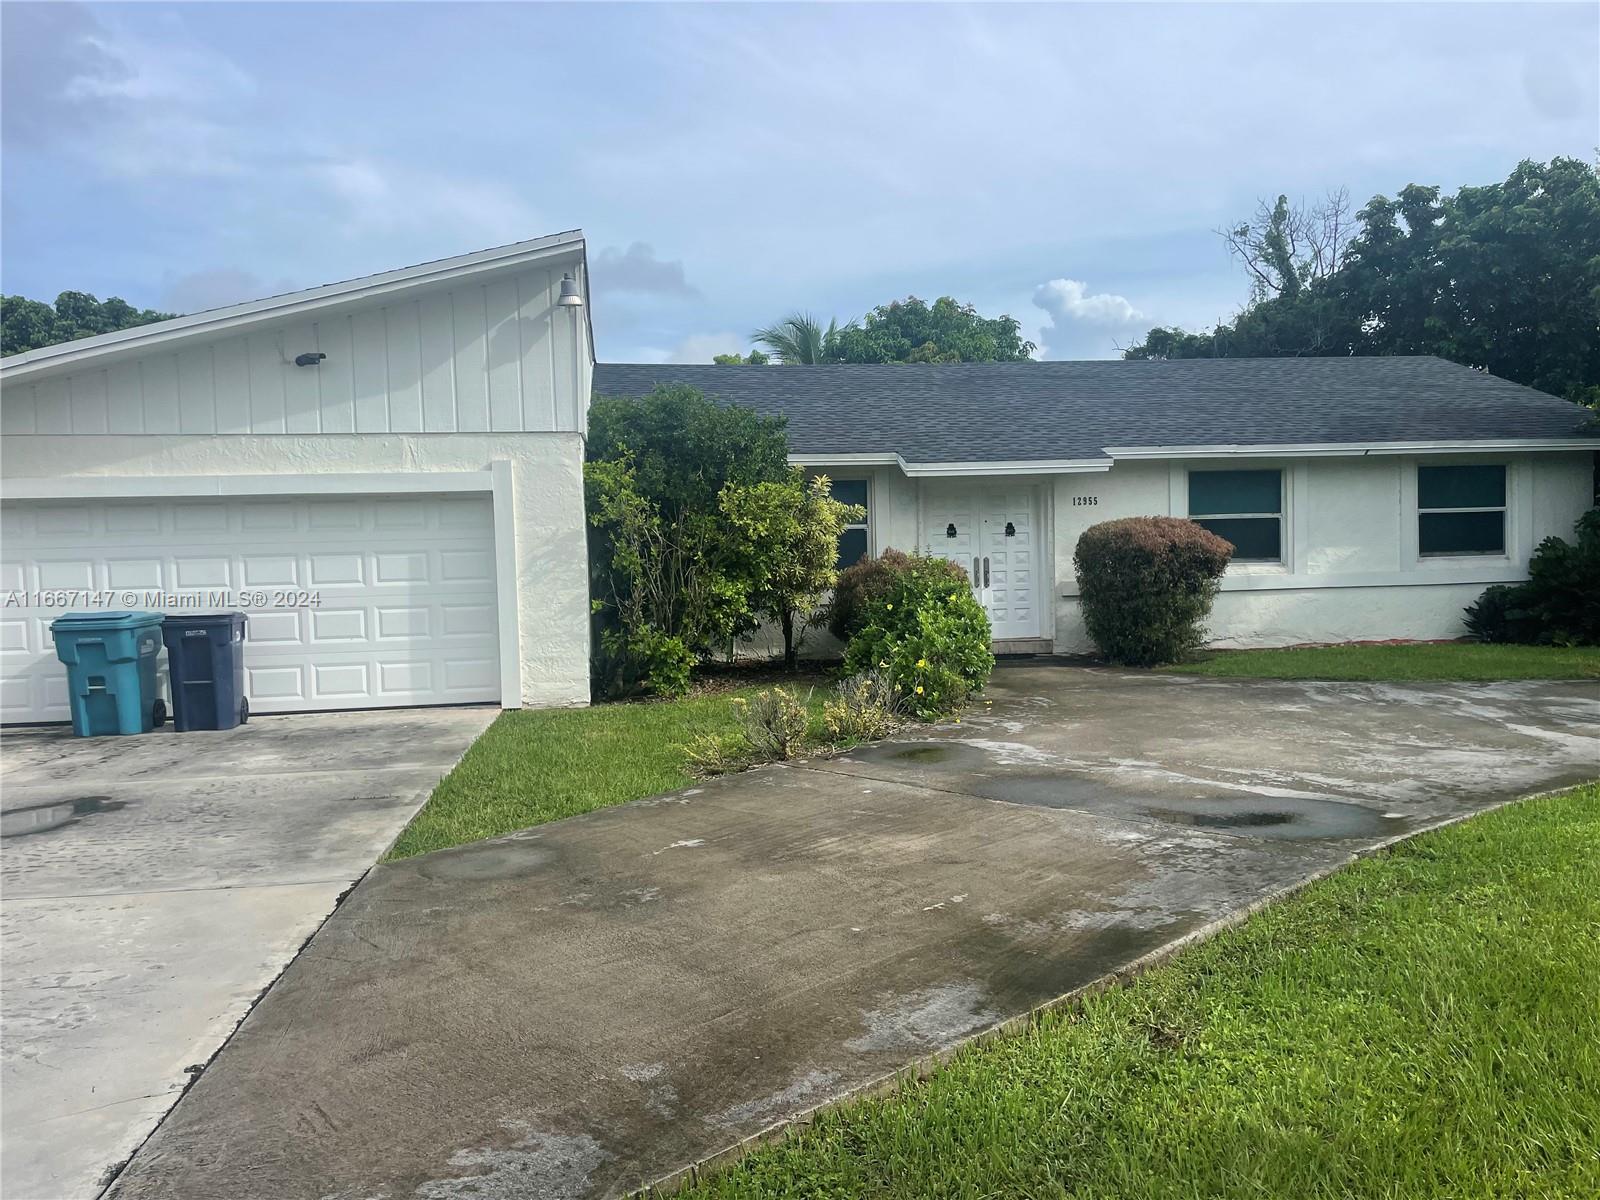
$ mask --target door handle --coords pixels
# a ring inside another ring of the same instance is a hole
[[[980,560],[978,556],[973,556],[972,563],[971,582],[971,586],[976,589],[981,587]]]
[[[988,556],[983,557],[983,584],[986,589],[990,586],[990,560]]]

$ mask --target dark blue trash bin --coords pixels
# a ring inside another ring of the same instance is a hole
[[[157,662],[161,647],[161,614],[156,612],[116,611],[65,614],[50,623],[58,659],[67,666],[69,701],[74,733],[80,737],[148,732],[164,722],[166,705],[160,698],[157,683]]]
[[[230,729],[248,720],[248,704],[244,692],[243,646],[247,618],[240,611],[211,614],[167,616],[162,624],[162,635],[168,651],[168,665],[174,727],[177,731]]]

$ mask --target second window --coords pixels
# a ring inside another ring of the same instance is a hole
[[[1278,470],[1219,470],[1214,471],[1191,471],[1188,475],[1188,510],[1189,518],[1235,546],[1234,562],[1282,562],[1282,472]]]

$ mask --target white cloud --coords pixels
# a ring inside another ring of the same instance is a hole
[[[315,163],[306,169],[311,182],[327,191],[344,209],[342,220],[351,234],[366,235],[441,228],[458,231],[459,238],[475,239],[486,245],[517,241],[546,232],[536,211],[511,190],[486,181],[391,165],[364,158],[345,158]]]
[[[1072,321],[1111,326],[1129,324],[1143,319],[1143,315],[1123,296],[1110,293],[1089,294],[1085,282],[1066,278],[1056,278],[1039,285],[1034,294],[1033,303],[1050,315],[1053,326],[1059,327],[1065,322]]]

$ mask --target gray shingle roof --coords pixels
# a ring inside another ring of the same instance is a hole
[[[659,384],[687,383],[718,399],[786,417],[792,453],[821,458],[837,454],[897,453],[909,463],[1102,459],[1107,447],[1379,443],[1560,438],[1596,434],[1586,410],[1568,401],[1430,356],[1364,358],[1220,359],[1161,361],[1095,361],[930,365],[895,364],[762,367],[699,365],[597,364],[593,383],[597,395],[643,395]]]

